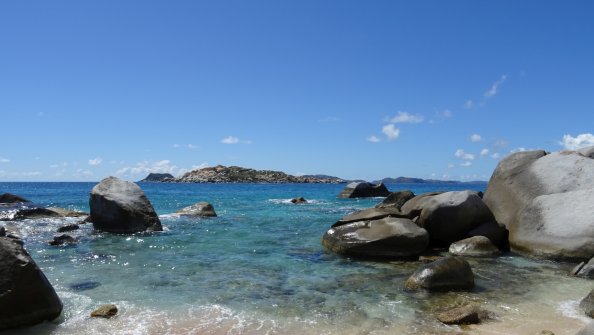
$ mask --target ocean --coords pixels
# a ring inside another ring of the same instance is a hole
[[[53,285],[64,304],[63,314],[59,319],[38,326],[6,332],[13,334],[524,334],[545,329],[561,334],[574,334],[587,320],[578,309],[577,304],[592,288],[591,281],[566,276],[572,265],[533,261],[513,254],[494,259],[469,259],[475,275],[476,287],[472,292],[456,292],[433,294],[404,292],[403,282],[420,266],[419,262],[373,262],[345,258],[326,251],[320,243],[322,235],[339,218],[356,210],[375,206],[381,199],[340,199],[336,197],[345,185],[319,184],[189,184],[141,183],[141,187],[157,211],[164,227],[164,232],[123,235],[95,232],[88,223],[72,234],[80,239],[76,245],[57,247],[48,245],[59,226],[80,221],[76,218],[15,221],[0,221],[0,225],[18,232],[24,240],[26,248]],[[88,211],[89,192],[96,183],[0,183],[0,193],[11,192],[41,205]],[[474,302],[489,311],[492,319],[482,324],[463,328],[443,325],[434,318],[437,311]],[[399,184],[386,186],[392,191],[410,189],[416,193],[470,189],[484,192],[485,184]],[[190,218],[173,215],[177,210],[200,201],[212,202],[218,218]],[[120,313],[112,319],[90,319],[90,312],[104,303],[115,303]],[[288,201],[295,197],[305,197],[310,203],[295,205]]]

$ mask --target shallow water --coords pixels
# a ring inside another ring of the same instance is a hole
[[[473,292],[432,294],[403,292],[402,287],[407,277],[419,266],[419,262],[364,262],[339,257],[324,250],[320,243],[321,236],[337,219],[357,209],[374,206],[380,199],[335,199],[344,185],[290,184],[286,185],[237,184],[141,184],[161,218],[166,231],[152,234],[119,235],[94,232],[89,224],[72,233],[81,240],[76,246],[52,247],[46,245],[60,226],[80,219],[50,219],[0,223],[14,229],[24,238],[26,247],[56,289],[66,308],[60,320],[15,332],[21,334],[367,334],[528,334],[535,329],[549,329],[558,334],[573,334],[586,322],[577,309],[577,302],[592,289],[592,282],[565,276],[570,265],[536,262],[512,255],[493,260],[470,260],[478,286]],[[39,204],[88,211],[88,194],[93,183],[0,183],[0,193],[9,192],[23,196]],[[492,320],[482,325],[465,328],[445,326],[436,321],[434,315],[441,310],[473,301],[492,312]],[[210,201],[220,216],[206,219],[175,216],[174,211],[199,201]],[[120,309],[118,316],[110,320],[88,318],[89,313],[102,303],[115,303]],[[408,185],[417,193],[439,190],[482,189],[484,185],[444,185]],[[287,200],[298,195],[313,201],[300,205],[292,204]]]

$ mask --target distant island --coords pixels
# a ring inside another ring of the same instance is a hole
[[[324,183],[333,184],[346,183],[347,181],[337,177],[324,175],[313,175],[293,176],[280,171],[260,170],[235,166],[230,166],[216,165],[218,166],[198,169],[188,172],[177,178],[174,177],[169,174],[158,174],[152,173],[139,182],[156,182],[179,183]]]
[[[444,184],[486,184],[486,181],[466,181],[444,180],[426,179],[407,177],[399,177],[395,178],[384,178],[380,180],[373,181],[374,184],[382,183],[387,184],[433,184],[437,183]]]

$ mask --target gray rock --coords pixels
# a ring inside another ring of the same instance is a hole
[[[506,252],[510,251],[509,240],[509,232],[503,224],[499,224],[495,220],[487,222],[480,225],[476,228],[468,232],[467,236],[471,237],[476,236],[484,236],[490,239],[493,244],[501,250]]]
[[[408,190],[393,192],[388,195],[381,203],[375,206],[375,208],[388,208],[386,207],[394,208],[400,210],[401,208],[406,202],[415,197],[415,195],[412,191]]]
[[[479,307],[474,305],[464,305],[466,306],[457,307],[438,314],[437,319],[441,322],[445,324],[451,325],[476,324],[480,323],[480,317],[481,311]]]
[[[474,287],[474,275],[469,264],[464,258],[457,256],[448,256],[427,264],[422,265],[405,283],[404,289],[411,291],[421,290],[436,291],[469,290]]]
[[[571,261],[589,259],[594,253],[594,226],[591,219],[594,215],[594,177],[594,160],[575,151],[564,151],[548,154],[543,151],[533,151],[513,154],[502,160],[497,167],[490,180],[483,200],[490,208],[498,222],[504,224],[509,230],[511,250],[533,257],[563,261]]]
[[[0,330],[33,325],[48,320],[52,320],[59,316],[62,310],[62,303],[45,276],[18,241],[5,237],[0,237]]]
[[[60,234],[62,235],[54,236],[53,240],[48,242],[49,245],[53,246],[57,246],[70,244],[74,244],[78,241],[75,238],[69,235],[65,234]]]
[[[421,195],[412,199],[405,203],[401,210],[405,214],[419,217],[416,223],[428,231],[433,245],[446,246],[454,242],[467,237],[469,232],[482,224],[494,220],[493,216],[489,209],[483,202],[476,191],[456,191],[436,194],[434,193]]]
[[[51,218],[58,218],[63,216],[52,210],[45,208],[25,208],[23,209],[19,209],[15,214],[13,219],[16,220],[32,219]]]
[[[492,244],[489,238],[482,236],[475,236],[451,244],[449,248],[449,252],[454,255],[460,256],[477,257],[494,257],[500,255],[500,250]]]
[[[297,197],[299,198],[294,198],[289,201],[294,204],[299,204],[308,203],[308,201],[303,197]]]
[[[48,207],[47,209],[57,213],[63,217],[85,217],[89,215],[89,214],[84,212],[72,210],[67,209],[58,207]]]
[[[4,204],[23,203],[29,203],[30,201],[26,199],[16,195],[9,193],[3,193],[5,194],[0,194],[0,203]]]
[[[387,217],[410,218],[409,216],[403,215],[400,211],[395,208],[388,207],[380,209],[376,208],[371,208],[357,211],[346,216],[342,218],[331,226],[336,227],[348,223],[367,220],[374,220],[381,219]]]
[[[387,189],[383,183],[376,185],[366,182],[353,182],[348,184],[341,192],[338,197],[341,198],[352,198],[375,197],[387,197],[390,193]]]
[[[400,259],[417,258],[419,254],[425,250],[428,244],[429,238],[426,230],[419,227],[408,219],[388,217],[376,220],[358,221],[342,225],[332,228],[326,232],[322,239],[322,244],[327,248],[339,254],[356,257],[369,258],[387,258]]]
[[[594,321],[592,321],[582,328],[576,335],[593,335],[594,333]]]
[[[594,146],[589,146],[591,147],[588,147],[577,150],[578,153],[586,157],[590,158],[594,158]]]
[[[594,289],[590,291],[590,292],[580,303],[579,307],[583,310],[585,314],[591,318],[594,318]]]
[[[115,233],[133,233],[143,231],[162,231],[161,223],[153,207],[141,189],[136,184],[118,179],[114,177],[108,177],[95,186],[90,193],[90,220],[93,224],[95,229]]]
[[[191,216],[212,217],[216,217],[217,215],[213,207],[210,203],[206,202],[200,202],[193,205],[184,208],[177,212],[179,213],[177,214]]]
[[[116,305],[112,304],[104,304],[106,305],[102,305],[91,313],[90,316],[93,317],[110,318],[114,316],[118,313],[118,309]]]
[[[587,262],[588,263],[582,262],[572,270],[572,275],[584,278],[590,279],[594,279],[594,257]]]
[[[76,230],[80,229],[79,225],[77,224],[70,224],[68,225],[62,226],[57,229],[57,232],[67,232]]]

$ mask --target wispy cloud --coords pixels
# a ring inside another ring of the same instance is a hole
[[[381,139],[374,135],[371,136],[366,139],[366,140],[372,143],[376,143],[381,142]]]
[[[476,158],[474,154],[466,153],[463,149],[459,149],[454,153],[455,157],[460,158],[466,161],[470,161],[475,159]]]
[[[115,175],[122,176],[126,176],[133,177],[150,173],[169,173],[175,175],[179,173],[182,169],[173,164],[172,164],[170,160],[159,160],[161,161],[151,162],[145,161],[137,163],[136,162],[136,166],[124,167],[116,171]]]
[[[470,161],[465,161],[459,165],[462,167],[468,167],[472,165],[472,162]]]
[[[10,159],[2,157],[0,157],[0,163],[9,163],[10,161]]]
[[[389,125],[385,125],[382,129],[382,133],[384,133],[387,137],[390,140],[394,140],[398,138],[399,136],[400,130],[397,128],[396,128],[394,124],[387,124]]]
[[[490,157],[494,159],[498,159],[500,158],[500,154],[498,153],[493,153]]]
[[[488,150],[490,149],[485,148],[480,151],[480,156],[484,156],[488,155],[490,151]]]
[[[226,144],[235,144],[239,143],[239,138],[233,136],[229,136],[227,137],[222,139],[221,142],[221,143]]]
[[[423,122],[424,118],[422,115],[416,114],[414,115],[407,112],[399,111],[398,111],[396,116],[391,117],[386,119],[386,122],[393,123],[419,123]]]
[[[15,172],[9,172],[2,170],[0,170],[0,177],[5,178],[15,179],[16,178],[22,178],[33,177],[42,175],[43,174],[39,171],[35,171]]]
[[[337,122],[341,121],[341,119],[337,117],[332,116],[328,116],[328,117],[323,118],[317,121],[321,123],[326,123]]]
[[[470,99],[465,102],[464,107],[467,109],[471,109],[475,107],[475,103],[471,100]]]
[[[91,159],[88,160],[88,164],[92,166],[96,166],[101,164],[102,162],[102,158],[98,157],[97,158]]]
[[[479,142],[483,140],[482,136],[479,134],[475,134],[477,133],[470,135],[470,140],[473,142]]]
[[[506,80],[507,79],[507,75],[502,75],[500,78],[500,79],[493,83],[490,89],[484,93],[484,97],[487,98],[491,98],[495,96],[498,92],[499,86],[503,84]]]
[[[558,143],[568,150],[575,150],[586,147],[590,146],[594,146],[594,135],[590,133],[583,133],[585,134],[580,134],[575,137],[568,134],[564,135],[562,140]]]
[[[181,145],[177,143],[175,144],[173,144],[173,148],[178,149],[183,147],[189,149],[194,150],[199,148],[199,146],[192,144]]]

